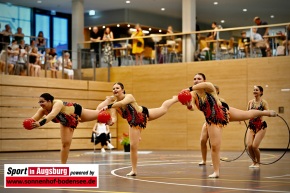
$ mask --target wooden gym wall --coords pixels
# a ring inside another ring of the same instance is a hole
[[[241,109],[246,109],[247,103],[253,96],[252,91],[254,85],[261,85],[264,89],[263,98],[268,101],[270,108],[277,111],[279,107],[284,107],[284,113],[280,114],[289,122],[290,92],[280,92],[284,88],[290,88],[290,56],[273,57],[250,59],[213,61],[203,62],[136,66],[122,67],[111,67],[111,83],[107,83],[106,68],[97,69],[97,81],[105,81],[99,82],[55,79],[12,76],[0,75],[1,84],[0,115],[0,151],[60,150],[59,128],[58,124],[50,123],[41,129],[29,131],[24,130],[21,125],[24,118],[32,116],[37,110],[38,96],[44,92],[49,92],[57,98],[78,102],[86,108],[94,109],[105,96],[110,95],[113,83],[119,81],[125,85],[126,93],[132,93],[139,104],[151,108],[159,107],[163,101],[177,95],[179,91],[192,85],[193,76],[198,72],[204,72],[208,81],[212,82],[220,87],[220,97],[224,98],[229,105]],[[142,133],[140,149],[161,150],[199,150],[199,137],[204,118],[201,112],[197,110],[193,112],[189,111],[179,103],[175,103],[167,114],[157,120],[148,122],[147,128]],[[267,133],[261,145],[262,148],[280,149],[285,148],[289,140],[286,125],[278,118],[266,118],[268,125]],[[246,128],[244,123],[234,122],[223,129],[222,150],[243,150],[244,144],[244,136]],[[80,124],[74,134],[72,149],[89,149],[94,148],[89,139],[94,122]],[[128,123],[119,117],[116,125],[111,128],[114,139],[112,145],[122,148],[118,143],[118,138],[122,136],[122,132],[128,132]],[[92,77],[92,68],[82,70],[84,76]]]
[[[179,91],[192,85],[194,75],[199,72],[203,72],[206,76],[208,81],[212,82],[220,87],[220,97],[224,98],[230,106],[246,110],[248,101],[254,98],[252,93],[254,85],[261,85],[264,89],[264,93],[263,98],[269,103],[270,109],[277,111],[279,107],[284,107],[284,112],[280,115],[290,123],[290,92],[280,92],[284,88],[290,88],[290,56],[283,57],[273,57],[249,59],[212,61],[204,62],[152,65],[128,67],[116,68],[111,68],[111,82],[121,81],[125,86],[126,92],[134,95],[139,104],[151,109],[160,106],[164,100],[171,98],[173,95],[177,95]],[[197,110],[193,112],[189,111],[179,103],[173,105],[167,114],[159,119],[149,122],[146,129],[142,133],[142,137],[140,149],[191,149],[200,150],[199,139],[202,126],[205,120],[201,112]],[[282,149],[286,147],[288,143],[288,130],[283,121],[279,118],[264,117],[268,124],[267,134],[261,144],[261,148]],[[243,150],[244,146],[244,137],[246,129],[245,123],[233,122],[223,129],[222,149],[227,150]],[[118,119],[118,136],[128,131],[127,123],[121,119]]]
[[[1,90],[0,95],[0,151],[4,152],[9,151],[24,151],[47,150],[59,150],[61,146],[59,125],[51,122],[38,129],[30,130],[23,129],[22,124],[23,120],[34,115],[39,107],[38,102],[40,94],[47,92],[51,94],[57,99],[70,102],[76,102],[80,104],[85,108],[91,109],[95,109],[100,102],[104,100],[106,96],[111,95],[111,84],[104,82],[99,82],[56,79],[47,78],[27,77],[4,75],[0,75],[0,86]],[[91,134],[95,121],[92,122],[80,123],[74,134],[71,149],[93,149],[93,145],[90,141]],[[112,144],[116,146],[116,135],[117,131],[116,126],[111,127],[112,140]]]

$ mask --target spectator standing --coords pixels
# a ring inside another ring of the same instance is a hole
[[[140,26],[140,24],[136,24],[135,28],[136,30],[132,35],[131,37],[139,37],[141,38],[133,39],[132,52],[134,54],[135,54],[136,61],[136,65],[140,65],[143,64],[143,60],[144,44],[144,39],[140,37],[144,36],[144,35]]]
[[[46,43],[46,39],[45,41],[44,35],[42,31],[39,31],[36,41],[37,46],[39,51],[42,53],[45,51]]]
[[[9,24],[7,24],[6,23],[5,28],[2,32],[3,35],[2,40],[2,41],[8,45],[12,42],[11,41],[10,36],[12,35],[11,28]]]
[[[256,33],[260,34],[263,39],[264,39],[263,36],[269,35],[269,28],[267,27],[263,27],[265,28],[258,28],[256,32]],[[260,19],[261,18],[256,16],[254,19],[255,24],[258,26],[264,25],[268,25],[269,24],[265,21],[263,21]],[[265,50],[265,48],[261,48],[262,56],[265,57],[267,56],[267,52],[271,51],[270,50],[270,47],[266,48]],[[267,44],[269,44],[269,40],[266,38],[265,40]],[[269,56],[269,53],[268,54]]]
[[[94,26],[93,29],[90,34],[91,48],[91,53],[92,51],[95,55],[95,61],[96,67],[99,67],[100,66],[99,55],[99,45],[98,41],[101,40],[101,37],[98,32],[98,27],[96,26]]]
[[[17,31],[14,35],[14,38],[17,42],[19,44],[22,42],[20,41],[24,39],[24,34],[22,33],[22,29],[23,28],[19,27],[18,26]]]
[[[169,35],[175,33],[173,31],[173,27],[172,26],[168,26],[167,31],[167,33],[165,34]],[[173,34],[172,36],[168,36],[166,37],[168,41],[169,40],[175,40],[175,36]]]
[[[287,30],[287,39],[285,36],[285,39],[282,43],[284,47],[285,45],[285,49],[289,50],[288,51],[288,55],[290,51],[290,25],[288,25],[287,28],[286,32]]]
[[[111,67],[113,63],[113,43],[110,41],[114,39],[113,33],[108,26],[105,30],[103,37],[104,42],[105,40],[104,51],[104,59],[105,63],[106,63]]]

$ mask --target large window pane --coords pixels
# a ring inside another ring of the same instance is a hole
[[[56,51],[59,57],[62,53],[62,50],[67,50],[68,48],[68,21],[66,18],[62,18],[54,17],[53,20],[53,47],[56,48]]]
[[[49,43],[50,35],[50,17],[46,15],[44,15],[36,14],[35,17],[35,36],[38,36],[38,34],[41,30],[43,33],[44,37],[46,40],[46,47],[50,47],[50,41]]]
[[[11,32],[14,34],[16,33],[18,27],[21,27],[23,32],[25,36],[31,36],[31,9],[29,8],[18,6],[11,5],[5,4],[0,3],[0,20],[1,25],[0,27],[1,31],[4,29],[6,24],[9,24],[11,28]],[[24,39],[26,43],[29,43],[29,39],[28,37],[24,38]]]

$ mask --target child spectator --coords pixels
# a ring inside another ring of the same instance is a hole
[[[114,147],[110,142],[110,133],[109,126],[104,123],[98,123],[100,122],[96,123],[95,122],[94,128],[93,126],[92,133],[91,142],[95,144],[96,146],[99,143],[101,143],[101,152],[104,153],[106,152],[104,148],[105,144],[109,149],[113,149]]]

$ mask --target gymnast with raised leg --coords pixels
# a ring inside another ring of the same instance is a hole
[[[257,117],[250,119],[249,123],[248,128],[249,129],[246,136],[246,142],[248,150],[249,153],[253,162],[254,163],[248,167],[253,168],[259,168],[260,158],[260,153],[259,146],[264,137],[266,133],[267,123],[263,121],[262,117]],[[259,86],[254,86],[253,95],[254,95],[254,99],[253,99],[248,102],[248,106],[247,109],[249,110],[253,109],[260,110],[260,111],[267,110],[269,109],[267,101],[261,98],[263,94],[263,87]]]
[[[246,120],[260,116],[276,116],[276,112],[267,110],[262,111],[258,110],[253,110],[245,111],[237,109],[233,107],[229,107],[225,102],[221,102],[218,97],[216,91],[213,84],[209,82],[205,82],[206,78],[203,73],[197,73],[194,77],[193,81],[194,85],[186,90],[191,90],[192,100],[185,104],[189,110],[194,110],[194,106],[204,113],[206,121],[208,132],[209,137],[211,144],[211,154],[214,171],[214,173],[208,176],[211,178],[218,178],[220,174],[219,172],[220,164],[220,150],[222,135],[222,128],[227,125],[231,121],[242,121]]]
[[[115,102],[102,109],[105,110],[110,109],[111,111],[112,119],[110,125],[114,124],[116,120],[116,112],[118,112],[123,118],[127,120],[127,121],[130,126],[129,132],[130,144],[130,157],[132,166],[132,170],[126,176],[137,176],[137,163],[138,157],[137,152],[140,140],[141,133],[142,129],[146,128],[147,121],[151,121],[160,117],[166,114],[168,110],[174,103],[178,102],[177,96],[172,96],[174,97],[163,102],[161,106],[157,108],[147,109],[146,107],[138,105],[133,95],[131,94],[125,94],[124,85],[118,82],[113,85],[113,94],[116,98]]]
[[[56,100],[51,94],[47,93],[43,93],[39,98],[39,102],[40,107],[36,113],[36,114],[31,117],[36,121],[31,124],[33,129],[40,127],[47,123],[51,121],[56,123],[60,123],[60,130],[61,144],[62,144],[60,153],[61,159],[61,163],[64,164],[67,162],[68,157],[74,131],[77,126],[79,122],[84,122],[96,120],[101,109],[105,106],[111,103],[112,98],[108,97],[106,100],[99,104],[96,110],[85,109],[80,105],[76,103],[68,102],[64,102],[61,100]]]
[[[201,153],[202,157],[202,161],[197,164],[200,166],[206,165],[207,155],[207,141],[209,141],[209,145],[210,144],[208,132],[207,126],[206,122],[205,122],[202,127],[200,138]],[[220,91],[218,86],[216,85],[214,85],[214,86],[216,90],[217,95],[219,95]],[[225,102],[225,100],[224,99],[219,97],[219,100],[223,102]]]

